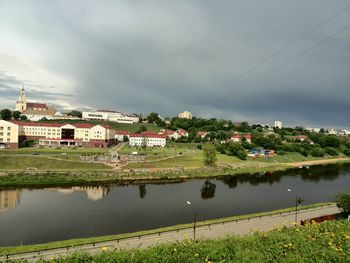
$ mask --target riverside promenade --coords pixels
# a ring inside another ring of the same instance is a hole
[[[180,241],[189,238],[193,238],[193,227],[182,229],[162,232],[128,238],[71,247],[46,250],[3,256],[0,260],[8,260],[24,259],[30,262],[34,262],[40,258],[48,260],[55,258],[66,256],[75,252],[88,252],[92,254],[101,253],[104,251],[108,251],[124,249],[141,248],[145,248],[161,244]],[[274,214],[270,214],[250,218],[234,220],[221,223],[208,224],[200,226],[196,228],[196,239],[212,239],[222,237],[229,235],[245,235],[257,231],[268,231],[283,224],[287,226],[292,226],[295,219],[295,211]],[[341,211],[334,205],[323,205],[325,206],[300,210],[298,214],[298,221],[338,213]]]

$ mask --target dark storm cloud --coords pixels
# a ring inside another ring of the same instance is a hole
[[[338,12],[347,5],[349,1],[287,1],[271,0],[268,5],[259,1],[102,1],[5,1],[0,4],[0,10],[6,10],[7,14],[3,20],[13,34],[41,52],[40,66],[74,83],[75,100],[78,105],[145,113],[153,111],[172,116],[188,108],[196,115],[259,122],[271,122],[276,119],[293,124],[350,127],[347,102],[350,98],[350,42],[350,30],[341,33],[287,65],[244,88],[248,84],[271,69],[309,48],[346,25],[350,24],[350,9],[343,13],[237,81],[231,81],[273,53]],[[53,99],[54,93],[48,92],[43,98]],[[57,92],[61,100],[65,95]]]

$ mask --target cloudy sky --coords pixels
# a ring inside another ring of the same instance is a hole
[[[299,0],[289,1],[273,0],[209,1],[201,0],[147,1],[31,0],[0,0],[0,108],[8,107],[13,108],[21,86],[25,86],[29,100],[47,102],[62,109],[83,108],[111,109],[146,114],[155,110],[163,116],[173,116],[184,110],[190,110],[195,116],[223,118],[239,121],[270,123],[278,119],[289,125],[324,127],[350,127],[350,2],[341,0]]]

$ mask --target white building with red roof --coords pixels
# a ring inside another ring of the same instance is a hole
[[[79,123],[71,124],[48,122],[35,122],[13,121],[10,122],[18,127],[18,137],[19,142],[26,140],[32,140],[39,141],[39,145],[51,147],[72,146],[96,147],[103,148],[107,147],[113,144],[115,140],[115,130],[106,125],[94,125],[86,123]]]
[[[129,145],[132,146],[143,147],[141,146],[154,147],[165,147],[166,145],[166,135],[154,133],[152,132],[145,132],[143,133],[134,133],[129,135]]]
[[[252,138],[251,134],[247,133],[249,134],[240,135],[242,134],[235,132],[235,134],[234,132],[228,141],[234,142],[236,143],[240,143],[242,142],[242,138],[245,138],[246,140],[249,144],[252,143]]]

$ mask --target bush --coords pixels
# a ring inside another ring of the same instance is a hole
[[[319,148],[316,148],[311,151],[311,155],[314,157],[323,157],[325,153],[324,152],[323,150]]]
[[[329,155],[334,156],[338,156],[339,155],[337,151],[335,151],[337,150],[331,147],[327,147],[326,149],[325,147],[325,152]]]
[[[335,197],[335,201],[336,203],[338,208],[340,208],[343,212],[348,213],[350,212],[350,191],[345,191],[338,193]]]
[[[200,144],[196,146],[198,148],[196,149],[202,150],[202,145]]]
[[[344,153],[346,156],[350,156],[350,149],[346,149],[345,148]]]

